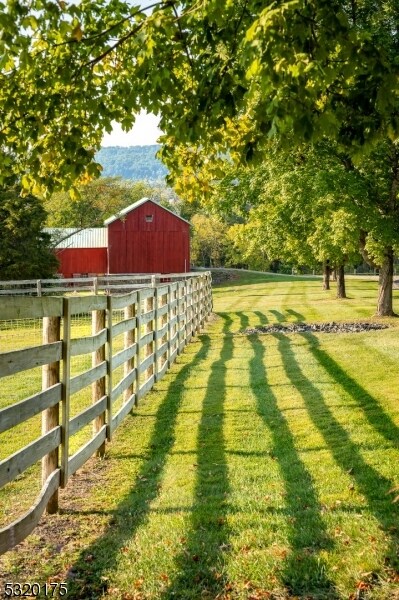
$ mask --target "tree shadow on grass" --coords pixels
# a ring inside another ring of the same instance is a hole
[[[249,327],[250,329],[250,318],[248,313],[242,312],[234,312],[234,316],[239,317],[240,321],[240,325],[239,332],[244,334]],[[253,325],[254,328],[260,325],[264,325],[268,323],[268,319],[265,314],[259,311],[252,311],[249,313],[255,315],[258,319],[258,323]],[[226,313],[220,315],[226,320]]]
[[[296,451],[294,439],[286,419],[278,407],[277,399],[268,383],[264,362],[265,354],[265,347],[258,335],[252,335],[247,338],[252,345],[253,357],[250,362],[250,373],[251,387],[257,401],[258,412],[270,432],[272,443],[272,455],[278,462],[284,482],[287,520],[290,524],[288,538],[291,549],[280,569],[280,577],[289,594],[298,595],[310,595],[314,598],[327,598],[331,600],[339,597],[332,582],[328,576],[323,559],[320,555],[320,551],[331,548],[333,543],[327,532],[321,514],[321,507],[311,476]]]
[[[225,453],[225,444],[223,432],[224,418],[224,405],[226,394],[226,362],[233,357],[234,338],[228,335],[233,321],[228,315],[224,315],[223,342],[219,358],[211,366],[205,395],[202,406],[202,415],[198,431],[197,454],[197,473],[191,517],[191,528],[187,535],[183,550],[176,560],[179,573],[163,594],[164,598],[194,599],[205,598],[211,599],[218,598],[225,590],[228,583],[224,565],[224,555],[229,549],[229,528],[225,519],[230,510],[228,502],[229,491],[228,472]]]
[[[265,314],[259,311],[254,311],[254,314],[258,317],[260,326],[261,325],[266,325],[269,321]]]
[[[285,315],[281,312],[274,309],[271,309],[270,312],[274,315],[277,322],[281,323],[286,321],[286,319]]]
[[[317,338],[313,334],[308,334],[306,339],[310,341],[310,350],[320,364],[332,378],[336,380],[345,391],[356,403],[363,411],[365,416],[369,423],[381,436],[395,447],[399,448],[399,428],[383,409],[377,399],[370,394],[357,382],[348,375],[345,371],[328,353],[321,349]]]
[[[69,572],[68,583],[68,597],[71,600],[99,598],[106,592],[107,585],[103,573],[117,567],[118,554],[148,517],[151,505],[158,495],[163,471],[175,440],[175,425],[181,401],[181,390],[184,383],[190,378],[192,369],[199,365],[206,359],[210,349],[210,337],[202,334],[199,338],[201,346],[190,362],[183,366],[171,382],[157,411],[155,423],[146,457],[130,491],[115,510],[109,526],[100,538],[84,550]]]
[[[397,526],[399,513],[397,505],[393,504],[389,491],[392,487],[392,482],[382,475],[372,466],[368,464],[346,430],[334,416],[323,395],[313,382],[306,377],[300,367],[288,337],[281,334],[272,334],[279,340],[279,347],[286,373],[301,395],[313,424],[322,436],[331,454],[339,467],[353,478],[353,483],[366,500],[370,511],[378,521],[390,541],[390,546],[387,550],[386,563],[396,570],[399,566],[397,553],[398,545]],[[320,363],[339,384],[343,374],[328,355],[319,348],[319,342],[316,336],[308,334],[301,334],[304,339],[311,344],[310,350]],[[392,434],[393,430],[390,424],[389,419],[381,409],[376,409],[374,420],[374,427],[377,419],[381,417],[382,425],[377,426],[379,431]],[[376,404],[375,400],[366,395],[365,403]],[[359,394],[360,390],[356,386],[351,389]],[[348,379],[344,378],[344,383],[349,386]],[[360,403],[359,395],[356,400]]]
[[[305,322],[306,320],[305,316],[302,314],[292,309],[288,309],[286,310],[287,314],[291,315],[294,317],[295,317],[296,322],[301,323]]]

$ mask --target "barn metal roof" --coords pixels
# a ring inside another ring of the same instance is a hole
[[[72,228],[48,228],[44,229],[45,232],[50,234],[56,243],[55,248],[99,248],[108,246],[108,229],[104,227],[102,228],[88,228],[84,229]]]
[[[145,197],[140,200],[127,207],[122,210],[117,214],[105,220],[103,224],[107,226],[113,222],[119,219],[124,215],[134,210],[143,204],[147,202],[152,202],[152,203],[173,215],[175,217],[185,222],[190,225],[188,221],[177,214],[151,199],[146,197]]]

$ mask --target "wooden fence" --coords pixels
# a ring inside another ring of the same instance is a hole
[[[154,287],[159,284],[168,282],[185,280],[197,275],[196,273],[185,273],[175,274],[144,274],[130,275],[132,274],[65,278],[30,280],[20,280],[0,281],[0,296],[19,295],[41,296],[47,294],[81,292],[90,292],[96,294],[103,293],[107,294],[112,293],[117,293],[122,290],[125,292],[141,288],[150,287]]]
[[[35,503],[26,514],[0,531],[0,553],[4,553],[24,539],[34,529],[45,509],[50,513],[58,511],[58,488],[66,486],[68,480],[93,454],[102,455],[115,430],[138,402],[165,373],[192,337],[201,329],[212,310],[211,278],[208,272],[184,280],[142,289],[120,296],[41,297],[37,298],[5,297],[1,300],[1,319],[43,318],[43,345],[0,353],[0,379],[38,366],[42,368],[42,391],[0,410],[0,434],[38,414],[42,413],[42,435],[34,441],[0,462],[0,488],[13,481],[37,461],[42,460],[42,489]],[[92,335],[76,339],[71,336],[71,323],[74,315],[92,313]],[[88,386],[92,386],[92,402],[87,409],[70,418],[70,397]],[[72,455],[69,450],[70,437],[91,423],[93,432],[90,439]],[[91,367],[74,377],[71,373],[71,359],[79,355],[92,355]],[[118,368],[123,374],[119,382],[114,384],[113,375]],[[114,340],[119,338],[118,346],[114,348]],[[119,316],[118,322],[113,318],[117,312]],[[114,410],[118,399],[118,410]]]

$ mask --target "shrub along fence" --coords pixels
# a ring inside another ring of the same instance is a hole
[[[94,454],[104,455],[106,441],[111,441],[114,431],[138,402],[165,373],[192,337],[201,329],[212,310],[211,278],[208,272],[177,281],[116,296],[44,297],[33,298],[15,297],[2,297],[0,319],[4,321],[18,319],[43,319],[43,336],[42,345],[0,353],[0,377],[10,381],[21,372],[40,367],[42,374],[42,389],[29,397],[0,409],[0,434],[6,432],[41,413],[42,431],[41,435],[0,462],[0,488],[13,481],[38,461],[42,461],[42,486],[39,496],[26,514],[0,530],[0,553],[5,552],[24,539],[34,528],[45,510],[51,513],[58,511],[58,488],[66,486],[69,478]],[[72,452],[70,440],[85,429],[89,429],[89,439]],[[90,398],[88,406],[74,400],[88,388]],[[79,315],[80,325],[77,329],[73,321]]]

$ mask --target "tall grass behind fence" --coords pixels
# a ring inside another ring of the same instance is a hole
[[[67,485],[68,479],[94,454],[102,455],[115,430],[138,402],[164,374],[184,347],[204,324],[212,309],[211,281],[209,272],[178,281],[139,289],[128,294],[66,297],[4,297],[0,302],[0,491],[1,506],[0,553],[5,552],[26,537],[33,529],[44,511],[53,512],[58,511],[58,489]]]

